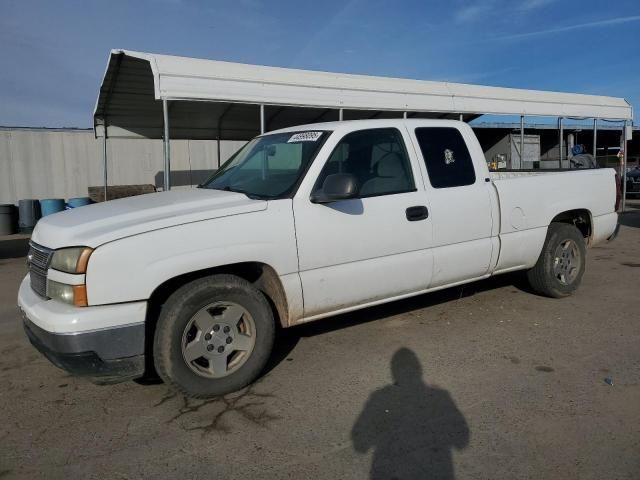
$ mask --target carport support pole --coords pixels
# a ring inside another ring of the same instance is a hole
[[[405,111],[403,113],[403,119],[407,119],[408,117],[408,113],[409,112]]]
[[[621,210],[624,214],[626,205],[627,181],[627,146],[628,141],[627,130],[627,122],[625,119],[623,126],[623,140],[622,144],[623,148],[623,157],[622,176],[621,174],[622,182],[622,201]]]
[[[104,201],[107,201],[107,197],[108,193],[107,191],[108,181],[108,166],[107,159],[108,161],[107,150],[107,126],[105,121],[103,128],[104,128],[103,147],[103,170],[104,192]]]
[[[164,191],[167,191],[171,189],[170,180],[170,149],[169,126],[169,122],[168,101],[165,99],[163,99],[163,107],[164,129],[164,133],[163,137],[164,145]]]
[[[264,104],[260,104],[260,133],[263,134],[265,133],[265,111]]]
[[[523,168],[524,162],[524,115],[521,115],[520,120],[520,167]]]
[[[462,122],[464,121],[464,116],[461,112],[459,115],[459,121]]]
[[[597,126],[598,122],[597,118],[594,118],[593,127],[593,154],[594,160],[597,166]]]
[[[217,158],[218,168],[219,168],[222,162],[221,161],[221,151],[220,138],[221,136],[220,127],[218,127],[217,142],[216,140],[217,148]]]
[[[343,110],[341,107],[339,110],[339,121],[343,121]]]
[[[559,168],[562,169],[563,153],[563,118],[559,116],[558,120],[559,132]]]

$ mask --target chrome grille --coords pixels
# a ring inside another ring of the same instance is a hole
[[[47,282],[47,272],[54,252],[50,249],[41,246],[31,241],[28,257],[31,285],[32,290],[41,297],[47,298],[46,292]]]

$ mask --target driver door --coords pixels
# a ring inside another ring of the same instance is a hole
[[[356,177],[360,189],[357,198],[321,204],[311,202],[309,192],[296,195],[293,206],[299,258],[299,267],[304,299],[304,315],[307,319],[365,304],[374,304],[392,297],[407,295],[427,288],[431,280],[432,258],[430,249],[432,234],[430,217],[418,218],[410,213],[420,206],[428,213],[424,192],[415,158],[408,156],[404,132],[394,128],[359,130],[346,134],[336,145],[317,178],[311,194],[321,187],[327,175],[335,173],[350,173]]]

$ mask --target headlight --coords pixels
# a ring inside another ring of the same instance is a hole
[[[85,247],[75,247],[56,250],[53,256],[50,267],[57,270],[72,274],[85,273],[90,255],[93,251],[93,249]]]
[[[47,296],[53,299],[62,301],[66,303],[73,304],[74,302],[73,286],[64,284],[49,280],[47,283]]]
[[[70,285],[64,284],[50,280],[47,281],[47,296],[52,299],[60,301],[72,305],[79,306],[87,306],[86,285]]]

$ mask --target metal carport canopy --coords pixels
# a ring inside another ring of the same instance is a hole
[[[633,119],[632,107],[625,99],[612,97],[507,88],[313,71],[243,64],[112,49],[94,113],[94,125],[97,136],[104,136],[103,125],[107,123],[107,136],[141,136],[149,138],[163,138],[162,99],[170,102],[171,138],[247,139],[259,132],[260,122],[255,105],[268,105],[267,121],[272,120],[274,128],[315,121],[334,120],[337,110],[368,112],[352,118],[370,118],[371,114],[384,117],[408,111],[413,116],[456,118],[462,113],[466,120],[482,114],[494,114],[597,118],[623,121]]]

